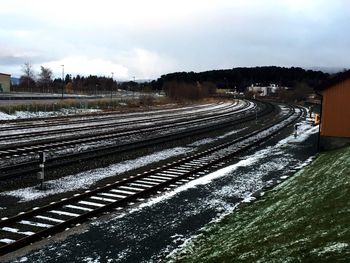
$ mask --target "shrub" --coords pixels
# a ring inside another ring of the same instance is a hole
[[[210,95],[215,93],[216,92],[216,88],[215,84],[208,82],[201,83],[199,82],[192,83],[173,81],[169,81],[164,83],[163,88],[167,96],[168,96],[173,99],[178,100],[199,100],[209,96]]]

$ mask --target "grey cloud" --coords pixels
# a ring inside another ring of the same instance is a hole
[[[349,51],[350,37],[347,33],[350,23],[350,10],[348,1],[321,1],[314,13],[309,10],[307,14],[301,7],[296,11],[287,9],[282,1],[246,1],[250,4],[237,8],[216,8],[213,12],[200,17],[187,18],[188,24],[171,25],[171,27],[147,28],[130,27],[88,24],[85,28],[81,23],[75,26],[73,18],[71,26],[60,25],[59,23],[37,19],[32,14],[24,14],[20,17],[13,17],[6,15],[0,17],[3,32],[9,32],[13,30],[28,30],[32,34],[21,39],[15,38],[9,33],[0,35],[0,43],[6,43],[19,49],[35,50],[36,56],[18,56],[18,54],[6,54],[0,55],[1,64],[13,66],[29,59],[33,63],[38,64],[74,56],[86,56],[94,59],[98,58],[117,64],[121,63],[133,71],[138,71],[137,66],[132,57],[126,59],[125,54],[134,55],[130,51],[138,48],[147,50],[175,62],[166,70],[191,70],[198,71],[224,67],[266,65],[299,66],[331,66],[350,67],[348,59]],[[161,71],[155,67],[154,78]],[[132,64],[126,65],[131,60]]]

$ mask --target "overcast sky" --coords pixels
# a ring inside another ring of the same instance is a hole
[[[21,65],[29,61],[38,73],[41,65],[51,68],[56,77],[61,77],[62,63],[66,73],[87,75],[91,74],[110,76],[113,71],[115,79],[140,79],[157,78],[162,74],[177,71],[200,71],[241,66],[258,66],[267,65],[311,67],[316,66],[350,68],[350,1],[345,0],[173,0],[44,0],[2,0],[0,7],[0,72],[9,73],[15,76],[21,75]]]

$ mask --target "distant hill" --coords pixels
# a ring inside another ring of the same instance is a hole
[[[11,77],[11,84],[14,85],[19,85],[20,79],[21,78]]]
[[[207,81],[215,83],[218,88],[231,88],[235,87],[240,91],[244,91],[246,87],[259,82],[262,85],[268,85],[272,83],[282,86],[289,87],[293,87],[302,82],[313,88],[317,86],[325,80],[329,78],[329,74],[322,71],[306,70],[299,67],[291,67],[291,68],[272,66],[266,66],[262,67],[241,67],[229,69],[214,70],[202,72],[178,72],[162,75],[157,81],[160,87],[166,82],[170,81],[189,82],[194,82],[198,81],[203,82]]]
[[[346,68],[338,67],[312,67],[308,68],[305,69],[309,69],[315,71],[321,71],[325,73],[333,74],[347,70]]]

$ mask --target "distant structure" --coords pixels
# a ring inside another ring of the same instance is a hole
[[[10,92],[11,75],[10,74],[0,73],[0,93],[6,92]]]
[[[316,89],[321,98],[322,103],[321,108],[321,115],[320,136],[319,145],[321,150],[327,150],[341,147],[350,144],[350,70],[346,71],[347,72],[340,73]]]
[[[275,84],[271,84],[268,86],[261,86],[260,84],[256,83],[257,84],[253,84],[247,88],[249,93],[250,92],[251,92],[260,96],[268,96],[272,94],[274,94],[280,89],[286,89]]]

